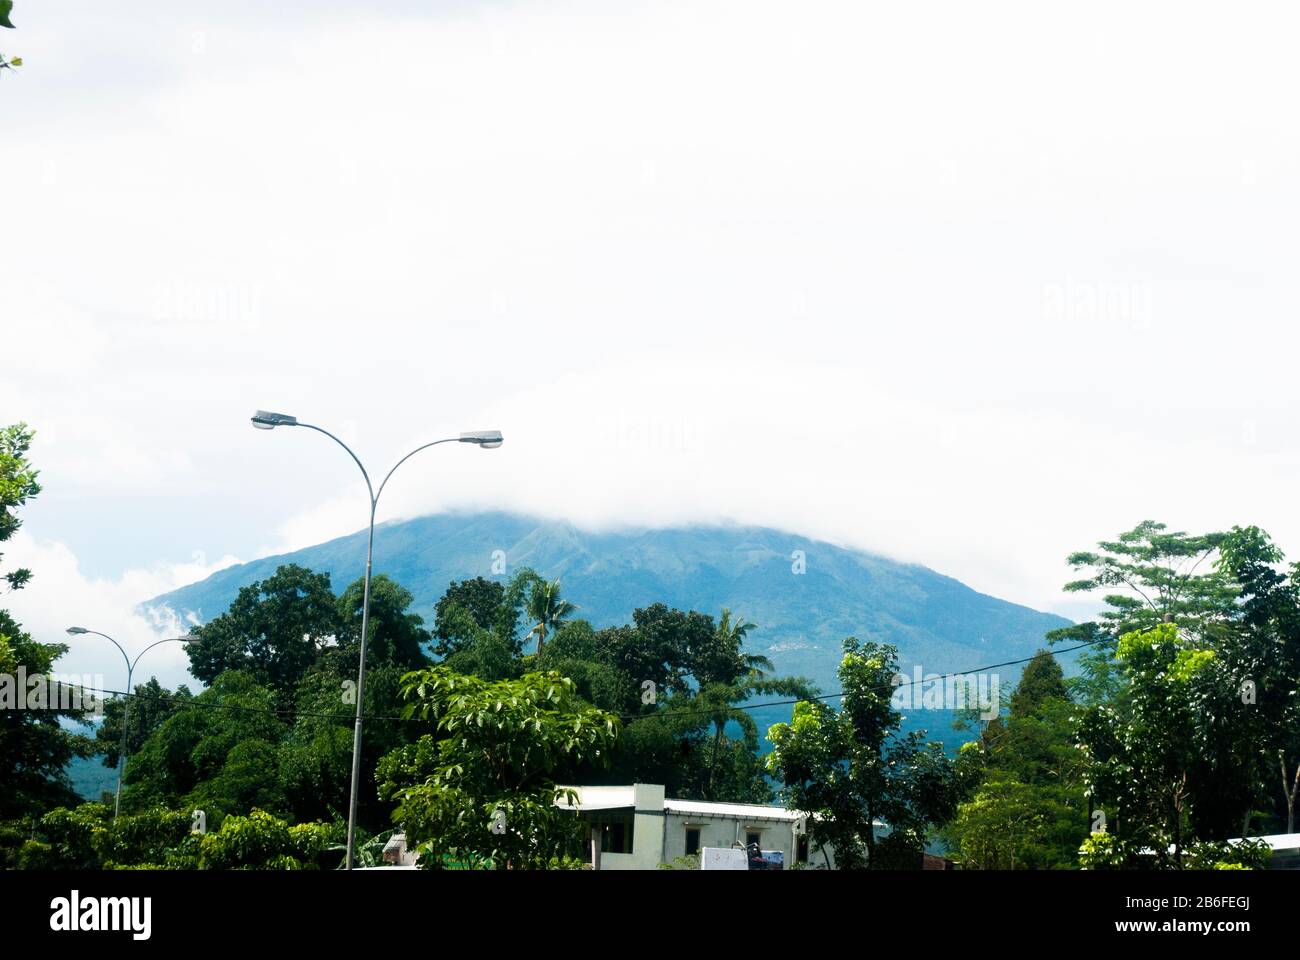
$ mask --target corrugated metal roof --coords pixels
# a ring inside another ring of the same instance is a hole
[[[1281,834],[1249,837],[1244,839],[1264,842],[1273,850],[1285,850],[1300,849],[1300,833],[1293,834]],[[1228,841],[1230,843],[1242,843],[1244,838],[1235,838]]]
[[[682,815],[708,816],[792,822],[802,819],[802,814],[776,806],[682,800],[666,798],[663,804],[664,811]],[[632,786],[571,786],[579,794],[579,801],[576,808],[584,811],[592,811],[633,808],[636,789]],[[566,809],[574,809],[567,804],[560,803]]]
[[[760,820],[775,820],[785,822],[794,822],[803,818],[803,814],[780,807],[749,804],[740,804],[666,799],[664,805],[665,810],[673,813],[703,816],[713,816]]]

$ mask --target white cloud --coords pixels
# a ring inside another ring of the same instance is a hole
[[[125,690],[126,668],[121,653],[102,637],[92,635],[68,636],[67,627],[80,626],[114,638],[133,660],[155,641],[184,635],[190,627],[168,611],[136,611],[140,603],[162,593],[196,581],[239,561],[230,555],[210,563],[199,554],[189,563],[127,571],[117,579],[101,579],[85,576],[73,552],[63,543],[38,541],[22,530],[5,545],[6,569],[26,566],[34,571],[28,587],[4,595],[4,606],[32,637],[39,642],[68,644],[68,651],[54,666],[57,673],[102,675],[106,690]],[[163,643],[142,657],[132,682],[139,684],[156,675],[164,686],[173,687],[183,682],[196,689],[198,685],[188,674],[188,662],[182,644]]]
[[[983,589],[1046,608],[1062,602],[1063,556],[1149,516],[1191,529],[1259,522],[1300,556],[1292,375],[1300,294],[1292,278],[1288,212],[1299,206],[1300,130],[1283,123],[1300,70],[1288,46],[1296,14],[1282,4],[1222,16],[1100,2],[1081,15],[1028,3],[881,8],[858,4],[517,2],[426,7],[393,0],[365,10],[333,4],[208,9],[149,2],[145,19],[50,3],[6,38],[27,62],[3,87],[7,115],[5,223],[22,231],[0,262],[0,310],[16,357],[0,384],[0,410],[35,423],[47,497],[98,502],[105,524],[162,524],[131,498],[180,498],[206,520],[197,540],[213,554],[279,551],[363,527],[366,509],[353,466],[318,435],[253,434],[245,418],[259,406],[339,428],[377,471],[422,440],[488,425],[507,431],[503,450],[434,449],[405,467],[385,496],[384,517],[468,504],[514,507],[599,524],[729,518],[786,527],[925,562]],[[68,529],[59,536],[81,555],[92,548]]]

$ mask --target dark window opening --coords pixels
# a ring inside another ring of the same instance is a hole
[[[633,848],[633,818],[630,814],[625,817],[612,820],[603,824],[601,832],[601,852],[606,853],[631,853]]]
[[[685,851],[686,855],[698,854],[700,847],[700,840],[701,832],[699,828],[687,828],[685,835]]]

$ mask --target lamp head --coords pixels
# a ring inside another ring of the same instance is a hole
[[[278,426],[290,426],[297,425],[297,419],[293,416],[261,410],[257,410],[251,419],[252,424],[256,429],[270,430]]]
[[[67,628],[66,632],[70,635],[81,635],[89,632],[86,628],[75,626]]]
[[[502,433],[498,430],[487,430],[483,431],[473,431],[462,433],[459,438],[460,442],[473,443],[484,449],[495,449],[501,447],[503,443]]]

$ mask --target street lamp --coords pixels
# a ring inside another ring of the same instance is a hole
[[[128,745],[127,738],[130,700],[133,693],[132,681],[134,669],[144,654],[155,647],[168,642],[192,643],[198,639],[191,634],[184,637],[160,639],[146,647],[132,660],[121,645],[114,639],[106,634],[74,625],[65,631],[70,635],[80,635],[91,634],[100,636],[110,641],[122,654],[127,667],[127,684],[125,693],[121,745],[119,751],[115,800],[114,820],[118,818],[120,811],[120,803],[124,766]]]
[[[250,419],[255,429],[270,430],[282,426],[307,428],[323,434],[333,440],[346,451],[360,469],[366,484],[370,500],[367,554],[363,586],[363,604],[355,716],[345,865],[347,870],[353,870],[355,846],[355,827],[359,788],[367,641],[375,518],[378,500],[389,479],[398,468],[415,454],[432,446],[453,442],[474,444],[484,449],[497,449],[504,443],[501,432],[496,430],[464,432],[457,437],[443,439],[424,444],[407,453],[388,471],[377,490],[373,487],[367,471],[355,453],[338,437],[321,427],[299,421],[295,416],[259,410]]]

